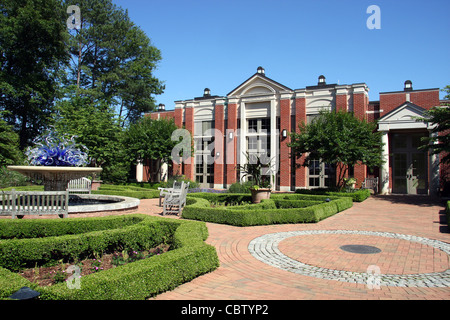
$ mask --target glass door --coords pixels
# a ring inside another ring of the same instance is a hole
[[[412,134],[393,134],[393,193],[412,194],[428,194],[428,172],[427,153],[417,149],[421,144],[421,138],[427,134],[416,133]]]
[[[319,159],[312,159],[310,163],[309,170],[309,188],[329,188],[334,186],[335,178],[335,170],[334,165],[329,165],[331,164],[324,163]]]
[[[214,151],[213,144],[208,139],[200,139],[196,139],[195,165],[195,170],[196,182],[200,183],[200,188],[214,188],[214,159],[212,155]]]

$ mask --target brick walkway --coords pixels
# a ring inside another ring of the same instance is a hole
[[[355,203],[353,207],[332,217],[315,224],[278,225],[250,227],[237,227],[207,223],[210,235],[206,242],[217,247],[221,267],[211,273],[201,276],[171,291],[158,295],[155,299],[161,300],[184,299],[192,300],[199,299],[246,299],[259,300],[272,299],[277,300],[302,299],[450,299],[450,287],[398,286],[389,286],[381,285],[379,289],[370,289],[366,283],[355,283],[324,279],[291,272],[270,265],[259,260],[249,252],[248,248],[251,241],[266,234],[293,231],[324,230],[351,230],[380,232],[415,236],[450,243],[450,234],[446,222],[442,204],[431,201],[426,197],[387,196],[371,198],[362,203]],[[442,272],[450,268],[449,255],[440,250],[418,242],[361,234],[341,234],[323,233],[288,237],[280,242],[278,248],[287,257],[316,267],[355,272],[366,272],[368,265],[376,265],[382,274],[405,275]],[[364,255],[346,252],[338,248],[345,244],[371,245],[381,249],[381,253]],[[138,211],[149,214],[159,214],[160,210],[155,200],[143,200]]]

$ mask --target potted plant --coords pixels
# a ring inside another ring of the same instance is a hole
[[[243,173],[242,177],[251,177],[254,184],[250,189],[252,196],[252,203],[260,203],[264,199],[269,199],[271,192],[271,178],[272,174],[271,165],[271,161],[262,161],[261,156],[256,154],[249,154],[247,151],[245,154],[247,160],[245,164],[241,166],[238,166],[239,170]]]
[[[351,190],[355,189],[355,184],[356,186],[357,179],[353,177],[349,177],[351,178],[344,178],[344,183],[346,188]]]

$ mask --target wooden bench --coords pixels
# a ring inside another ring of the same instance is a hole
[[[172,192],[168,194],[165,198],[163,206],[163,215],[170,214],[175,214],[180,216],[183,209],[186,203],[187,192],[188,192],[190,182],[187,183],[183,182],[181,184],[181,188],[172,190]]]
[[[159,202],[159,206],[163,205],[162,204],[162,199],[163,199],[174,191],[177,192],[176,190],[180,189],[183,183],[181,182],[177,182],[176,179],[173,183],[173,187],[171,188],[158,188],[159,191],[160,189]]]
[[[9,216],[10,214],[13,219],[17,218],[21,219],[25,215],[39,215],[56,214],[63,218],[68,218],[68,210],[69,194],[68,190],[64,191],[17,191],[13,189],[12,191],[4,191],[0,192],[0,198],[1,202],[0,207],[0,215]]]
[[[83,193],[87,192],[87,193],[91,194],[91,187],[92,183],[90,179],[83,177],[78,179],[70,180],[68,184],[68,189],[69,193]]]
[[[378,177],[376,178],[366,178],[362,184],[362,189],[372,189],[376,195],[378,192],[378,181],[379,181]]]

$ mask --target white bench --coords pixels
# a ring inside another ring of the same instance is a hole
[[[70,180],[68,184],[68,189],[69,193],[83,193],[87,192],[87,193],[91,194],[91,187],[92,183],[90,179],[83,177],[78,179]]]
[[[190,182],[186,183],[182,181],[180,189],[175,189],[165,197],[163,209],[163,215],[170,214],[175,214],[180,216],[183,209],[186,203],[186,198],[189,187]]]
[[[68,208],[69,194],[67,190],[65,191],[17,191],[13,189],[12,191],[4,191],[0,192],[0,198],[1,202],[0,207],[0,215],[7,216],[11,215],[12,219],[19,218],[23,218],[24,215],[39,215],[56,214],[63,218],[68,218]]]
[[[372,189],[376,195],[378,192],[378,181],[379,181],[378,177],[376,178],[366,178],[362,184],[362,189]]]
[[[160,190],[159,201],[159,205],[160,207],[162,203],[162,199],[163,199],[170,194],[175,190],[180,189],[183,183],[184,182],[177,182],[176,179],[173,183],[173,187],[171,188],[163,188],[159,187],[158,190]]]

